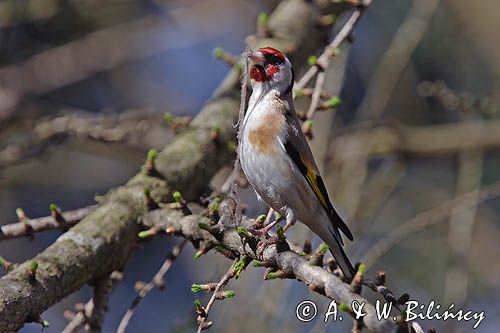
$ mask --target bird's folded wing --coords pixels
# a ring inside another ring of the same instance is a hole
[[[288,155],[296,165],[302,174],[329,216],[333,226],[341,230],[349,240],[353,240],[352,234],[347,226],[334,208],[329,198],[326,188],[315,163],[312,153],[293,110],[286,113],[287,119],[288,135],[284,147]],[[342,243],[341,235],[337,235],[341,243]]]

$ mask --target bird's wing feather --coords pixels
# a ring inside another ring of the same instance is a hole
[[[293,104],[289,103],[289,106],[285,113],[287,120],[287,138],[284,146],[287,153],[303,175],[323,207],[326,211],[335,229],[336,235],[343,246],[342,240],[338,232],[338,228],[344,233],[349,240],[353,240],[352,234],[340,215],[337,213],[330,200],[325,186],[314,160],[312,153],[305,137],[301,129],[299,121],[293,109]]]

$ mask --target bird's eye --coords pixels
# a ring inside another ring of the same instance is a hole
[[[283,59],[274,54],[273,54],[270,53],[265,55],[265,61],[267,64],[278,65],[283,63]]]

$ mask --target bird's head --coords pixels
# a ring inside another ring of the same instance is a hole
[[[294,75],[292,65],[286,56],[282,52],[270,47],[264,47],[248,53],[248,57],[251,64],[250,71],[250,75],[252,86],[254,89],[259,85],[266,89],[275,89],[281,94],[285,94],[291,92],[294,81]]]

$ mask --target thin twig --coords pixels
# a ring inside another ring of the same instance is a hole
[[[99,279],[95,283],[94,287],[93,306],[92,313],[88,319],[89,331],[93,333],[100,333],[102,329],[102,325],[107,308],[108,298],[112,288],[113,284],[111,276]]]
[[[312,119],[320,103],[320,99],[325,82],[326,74],[325,72],[330,64],[330,61],[336,53],[336,49],[350,36],[362,15],[364,8],[370,4],[371,0],[365,2],[362,7],[359,8],[354,11],[342,28],[337,34],[330,44],[326,47],[314,66],[311,66],[301,79],[295,86],[296,90],[304,88],[311,79],[317,74],[315,86],[313,91],[310,105],[306,114],[308,119]]]
[[[312,94],[311,101],[309,108],[306,114],[307,119],[311,119],[313,118],[316,111],[320,102],[320,99],[325,81],[326,76],[325,72],[326,68],[318,74],[316,81],[315,87]]]
[[[139,305],[142,300],[153,288],[157,287],[162,288],[164,283],[164,277],[165,275],[171,267],[176,258],[179,256],[184,246],[187,242],[187,240],[183,240],[180,244],[175,245],[158,271],[154,276],[151,281],[144,286],[140,290],[128,309],[121,321],[117,330],[118,333],[124,333],[135,310]]]
[[[309,69],[303,76],[295,85],[295,89],[299,90],[304,88],[313,77],[318,73],[320,68],[325,69],[327,68],[330,60],[335,51],[342,43],[352,32],[360,18],[361,17],[362,9],[356,9],[351,15],[340,31],[337,34],[330,44],[325,48],[323,52],[318,59],[318,64],[310,67]],[[365,1],[364,7],[369,6],[372,0]]]
[[[230,279],[234,277],[234,267],[235,265],[238,261],[238,259],[235,259],[229,269],[221,278],[217,284],[209,301],[205,307],[204,308],[205,316],[200,318],[199,319],[199,324],[198,328],[197,333],[201,333],[204,328],[204,325],[209,312],[214,303],[217,298],[218,297],[216,297],[222,288],[228,283]]]
[[[49,216],[32,219],[22,222],[18,222],[4,225],[0,227],[0,241],[7,239],[16,238],[29,235],[27,233],[34,233],[49,230],[66,228],[77,223],[94,210],[96,206],[89,206],[71,211],[63,212],[62,215],[65,220],[64,224],[58,223],[51,215]],[[26,228],[27,223],[31,228]]]
[[[73,315],[69,322],[62,332],[63,333],[77,333],[89,320],[89,323],[94,322],[94,328],[98,319],[101,323],[103,313],[98,314],[94,314],[94,298],[96,301],[97,307],[101,311],[105,311],[107,300],[106,302],[107,296],[111,291],[123,277],[123,273],[115,271],[110,274],[109,278],[105,279],[105,283],[98,287],[99,281],[95,288],[94,293],[94,297],[91,299],[84,305],[82,310]],[[99,320],[98,316],[102,316]]]
[[[269,208],[264,221],[263,226],[265,226],[269,224],[274,213],[274,209],[270,207],[271,208]]]
[[[240,106],[238,116],[238,120],[236,124],[237,141],[238,141],[237,155],[234,162],[233,172],[231,173],[231,177],[234,176],[230,187],[229,196],[234,202],[234,210],[231,215],[234,215],[234,222],[237,226],[241,221],[241,216],[240,201],[237,194],[237,178],[241,171],[240,154],[239,150],[240,146],[242,128],[243,126],[246,108],[246,100],[248,77],[248,48],[242,55],[243,60],[242,71],[241,83],[240,100]]]

